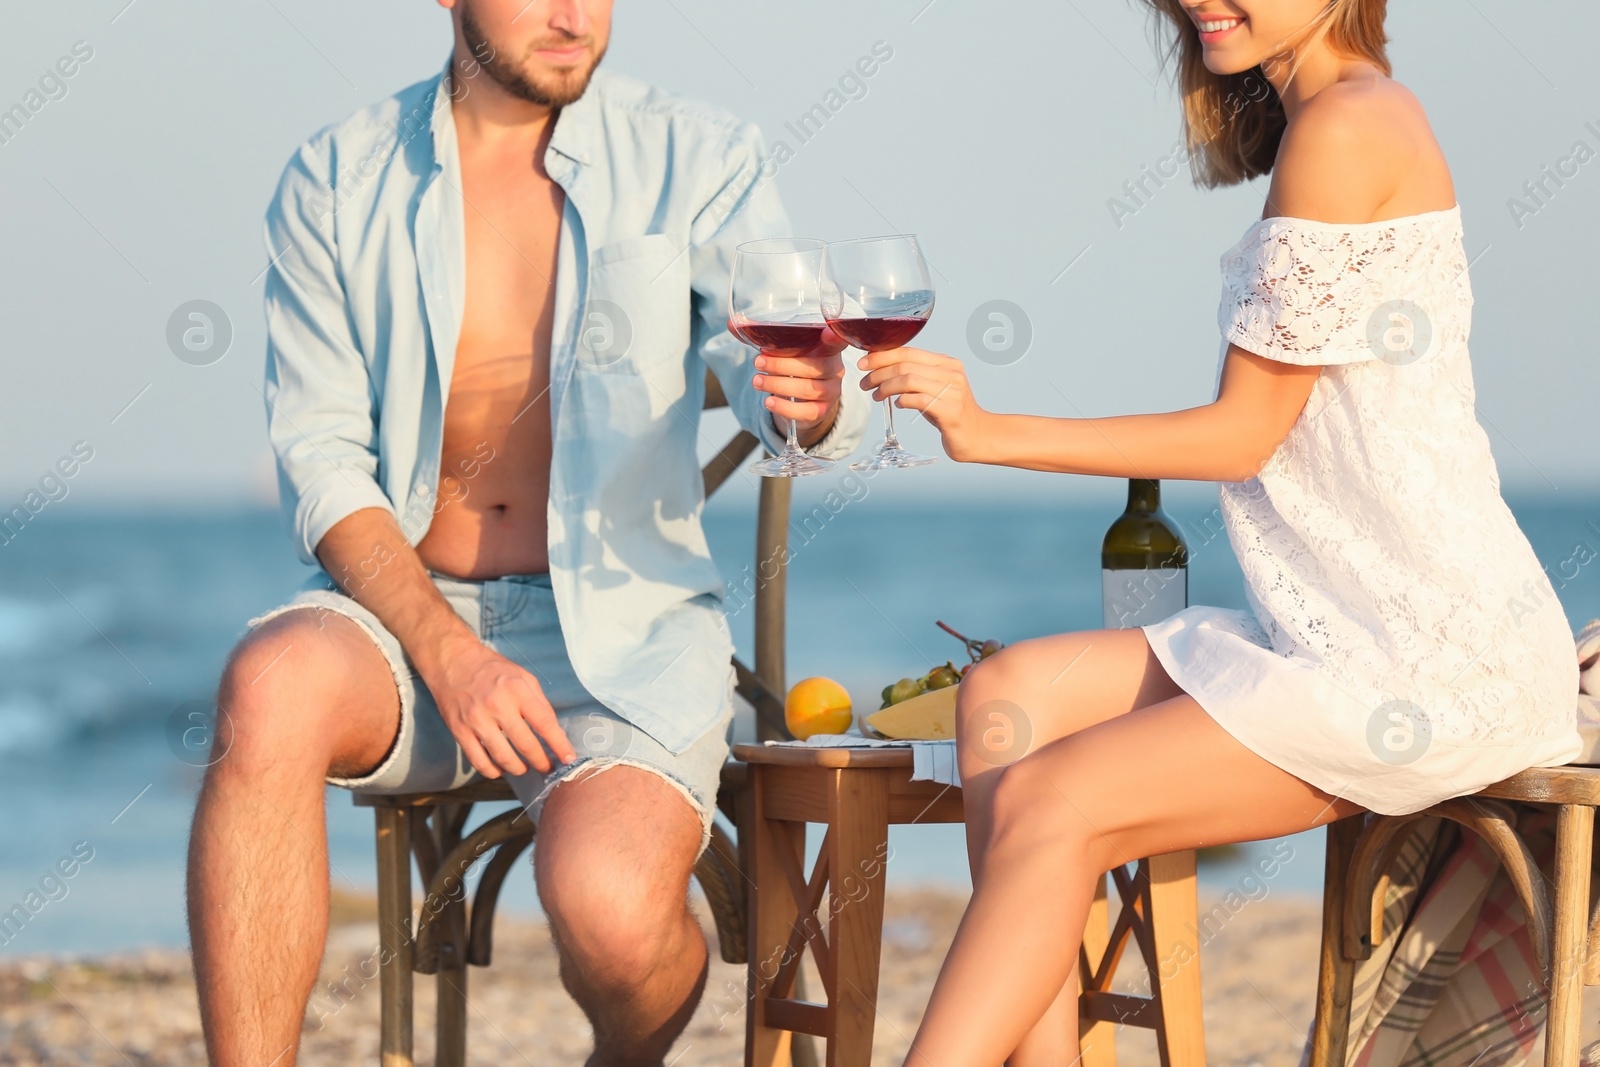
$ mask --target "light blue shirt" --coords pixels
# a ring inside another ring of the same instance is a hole
[[[791,233],[757,129],[716,109],[674,97],[627,78],[597,70],[586,94],[559,114],[544,161],[547,171],[566,193],[559,243],[550,360],[553,453],[547,514],[550,579],[572,664],[592,695],[674,751],[681,751],[721,717],[732,698],[731,636],[721,608],[723,586],[702,529],[703,494],[697,456],[706,367],[716,375],[739,422],[777,452],[783,441],[752,384],[754,352],[726,331],[729,271],[738,242]],[[449,92],[442,76],[415,85],[313,136],[290,159],[266,216],[267,413],[284,511],[304,562],[331,527],[360,508],[389,509],[414,546],[428,530],[441,477],[440,460],[442,429],[464,301],[465,257],[460,165]],[[834,427],[812,452],[835,459],[855,449],[869,415],[866,394],[849,388]]]

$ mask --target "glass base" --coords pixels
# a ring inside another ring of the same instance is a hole
[[[817,458],[798,451],[791,453],[787,452],[751,464],[747,469],[751,472],[764,477],[800,477],[821,474],[833,469],[838,465],[835,461]]]
[[[912,468],[928,465],[937,462],[936,457],[925,456],[910,452],[897,445],[882,447],[870,457],[850,464],[850,469],[854,471],[865,471]]]

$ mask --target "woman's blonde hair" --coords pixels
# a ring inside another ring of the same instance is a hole
[[[1181,90],[1184,127],[1192,173],[1197,184],[1210,188],[1236,184],[1271,172],[1286,124],[1282,101],[1267,79],[1267,67],[1286,62],[1292,75],[1298,61],[1292,50],[1248,71],[1229,75],[1214,74],[1205,66],[1198,28],[1180,0],[1143,0],[1156,16],[1168,32],[1164,58],[1175,65],[1176,79]],[[1295,47],[1298,51],[1325,39],[1338,52],[1370,62],[1388,76],[1391,72],[1384,26],[1387,0],[1330,0]]]

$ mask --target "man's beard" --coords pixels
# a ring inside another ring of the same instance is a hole
[[[512,95],[538,105],[554,108],[563,107],[576,101],[584,94],[595,69],[605,54],[603,48],[588,69],[574,68],[567,77],[554,77],[545,84],[534,83],[506,52],[489,41],[474,17],[472,3],[461,4],[461,25],[464,43],[481,68],[503,89]],[[455,93],[463,92],[458,86]]]

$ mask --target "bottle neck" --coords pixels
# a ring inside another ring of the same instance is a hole
[[[1155,513],[1160,507],[1160,494],[1159,481],[1150,479],[1129,479],[1127,512]]]

